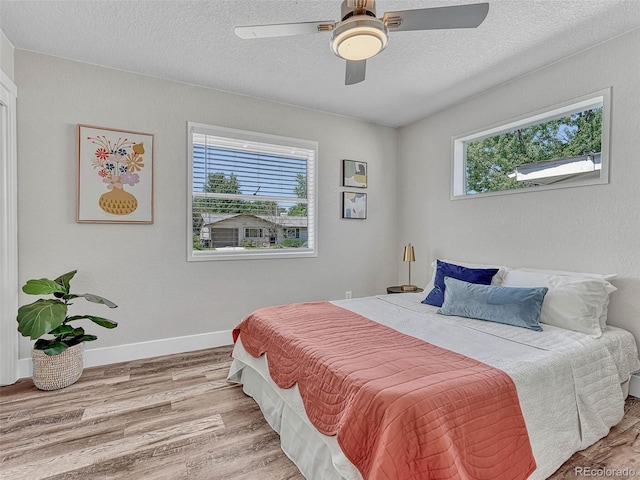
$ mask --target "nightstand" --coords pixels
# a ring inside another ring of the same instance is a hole
[[[408,291],[402,290],[402,286],[389,286],[391,287],[387,287],[387,294],[404,293],[414,293],[423,292],[423,288],[416,288],[418,289],[412,291]]]

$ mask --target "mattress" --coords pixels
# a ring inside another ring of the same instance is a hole
[[[331,302],[337,305],[408,334],[484,362],[508,373],[515,382],[538,468],[530,478],[545,479],[575,452],[587,447],[607,434],[610,427],[619,422],[623,414],[624,396],[620,386],[639,365],[635,343],[632,336],[622,329],[608,328],[601,339],[595,340],[588,336],[545,325],[545,332],[533,332],[525,329],[457,317],[447,317],[434,313],[438,309],[421,303],[423,294],[401,294]],[[244,349],[240,338],[234,349],[234,360],[229,375],[229,380],[241,382],[246,393],[257,401],[270,425],[280,434],[283,450],[296,464],[307,479],[361,479],[360,473],[342,454],[335,438],[320,434],[308,420],[297,387],[285,390],[276,387],[268,373],[268,356],[253,358]]]

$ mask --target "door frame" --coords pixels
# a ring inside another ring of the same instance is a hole
[[[0,68],[0,261],[0,330],[0,385],[8,385],[14,383],[18,378],[19,339],[15,320],[18,307],[19,284],[18,279],[18,225],[17,172],[17,139],[16,110],[17,88],[11,79]]]

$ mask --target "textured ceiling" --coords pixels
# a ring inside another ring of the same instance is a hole
[[[489,0],[490,8],[487,18],[478,29],[407,32],[391,32],[387,49],[368,61],[366,81],[349,87],[344,85],[345,62],[332,54],[329,47],[330,33],[321,33],[292,37],[242,40],[234,35],[233,27],[243,25],[328,20],[339,20],[341,0],[104,0],[60,1],[0,0],[0,28],[15,47],[137,73],[194,84],[361,119],[385,125],[402,126],[427,116],[461,100],[640,26],[640,0]],[[378,18],[386,11],[476,3],[484,0],[377,0],[376,5]]]

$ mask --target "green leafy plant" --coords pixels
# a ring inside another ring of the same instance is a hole
[[[86,334],[82,327],[72,327],[69,323],[77,320],[88,319],[96,324],[109,329],[117,328],[117,323],[108,319],[91,315],[80,315],[68,316],[68,307],[72,305],[71,300],[78,298],[83,298],[91,303],[103,304],[110,308],[117,308],[116,304],[102,297],[92,294],[76,294],[70,293],[70,282],[78,270],[73,270],[53,280],[45,279],[29,280],[22,288],[24,293],[32,295],[54,295],[54,299],[40,299],[32,303],[19,308],[17,318],[19,332],[24,336],[36,341],[33,348],[44,351],[46,355],[58,355],[70,347],[86,341],[92,341],[98,338],[94,335]],[[54,338],[40,338],[51,334]]]

